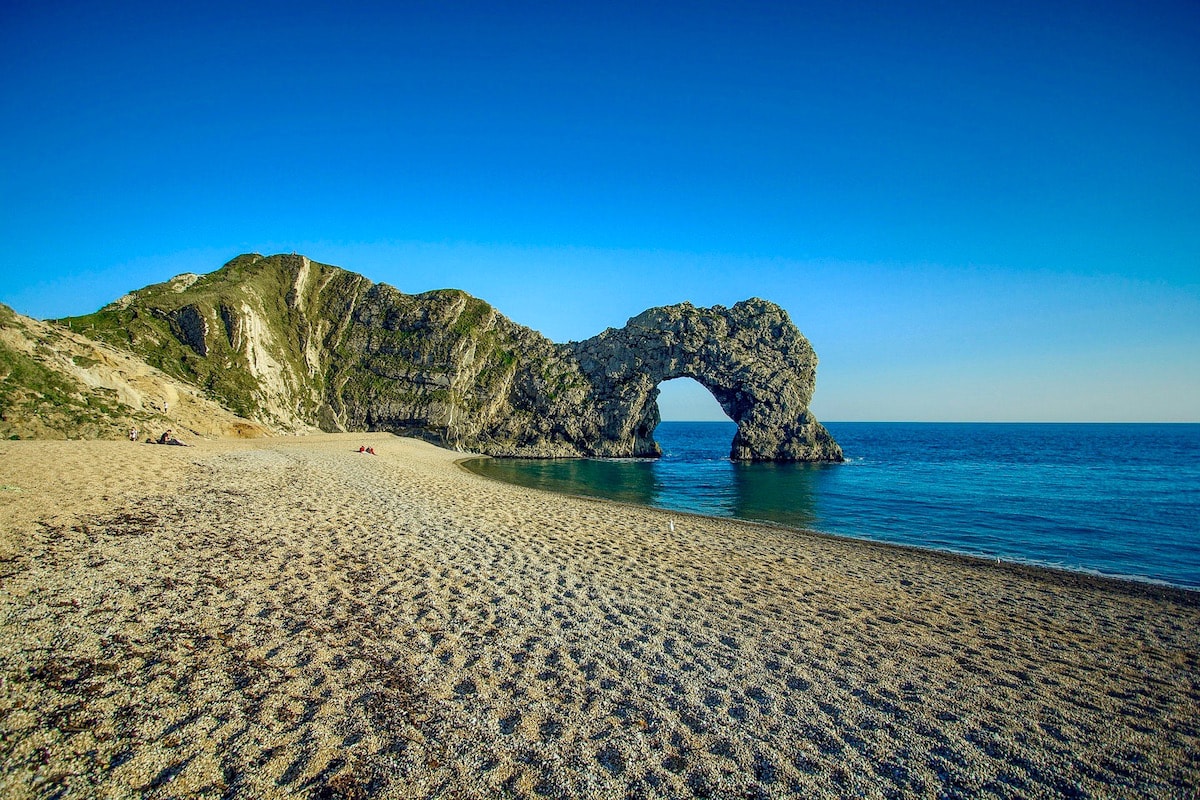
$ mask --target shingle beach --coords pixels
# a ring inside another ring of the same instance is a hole
[[[398,798],[453,797],[1194,797],[1200,784],[1200,594],[545,493],[488,481],[461,468],[462,454],[384,433],[197,441],[187,448],[120,442],[0,441],[0,797]]]

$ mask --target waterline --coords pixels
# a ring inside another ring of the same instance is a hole
[[[490,459],[469,465],[475,472],[510,482],[565,493],[600,497],[679,511],[760,521],[840,535],[1200,589],[1200,425],[953,423],[827,423],[850,459],[844,464],[747,464],[730,462],[726,456],[735,430],[733,423],[663,423],[655,433],[665,455],[656,461],[526,460]]]

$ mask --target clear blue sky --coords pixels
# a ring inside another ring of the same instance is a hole
[[[821,3],[207,3],[194,5],[9,0],[0,14],[0,301],[37,318],[90,312],[127,291],[185,271],[208,272],[240,252],[301,252],[413,293],[452,285],[485,299],[511,317],[559,341],[588,337],[653,305],[689,300],[703,306],[761,295],[786,307],[822,357],[813,410],[827,420],[1200,420],[1200,5],[1195,2]],[[688,392],[673,392],[665,417],[695,416]]]

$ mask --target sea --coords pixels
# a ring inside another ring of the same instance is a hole
[[[982,423],[825,423],[847,456],[842,464],[748,464],[729,461],[728,452],[737,426],[732,422],[661,422],[654,435],[664,451],[661,459],[482,459],[468,463],[473,471],[504,481],[563,493],[599,497],[690,513],[772,523],[781,526],[1200,590],[1200,424]]]

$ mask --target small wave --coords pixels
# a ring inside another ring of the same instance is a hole
[[[656,458],[644,457],[591,457],[583,460],[594,461],[604,463],[654,463],[660,460]]]

